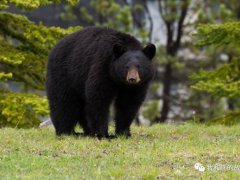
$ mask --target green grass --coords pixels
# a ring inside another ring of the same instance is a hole
[[[240,127],[236,125],[231,127],[223,126],[208,126],[193,124],[186,124],[184,125],[157,125],[150,127],[133,127],[132,132],[133,136],[129,140],[122,137],[110,141],[106,140],[99,140],[92,138],[78,138],[70,137],[56,138],[53,129],[32,129],[26,130],[22,129],[18,130],[9,128],[0,129],[0,179],[103,179],[204,179],[240,179],[240,171],[235,171],[231,170],[227,171],[211,171],[207,169],[207,165],[221,164],[224,165],[238,165],[240,169]],[[206,168],[205,172],[200,172],[194,169],[194,164],[198,162],[202,163]]]

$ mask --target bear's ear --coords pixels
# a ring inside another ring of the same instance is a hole
[[[154,44],[149,44],[143,49],[143,53],[150,59],[154,59],[152,58],[154,57],[156,52],[156,48]]]
[[[118,58],[126,51],[124,47],[123,46],[119,44],[115,44],[113,47],[113,51],[116,58]]]

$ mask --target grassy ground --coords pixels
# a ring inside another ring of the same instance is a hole
[[[157,125],[150,127],[133,127],[132,130],[133,137],[129,139],[121,138],[110,140],[112,141],[104,140],[100,141],[92,138],[84,138],[64,137],[60,139],[55,137],[53,129],[41,129],[19,130],[7,128],[0,130],[0,179],[103,179],[204,179],[240,179],[240,126],[234,126],[230,127],[222,126],[208,126],[200,125],[187,124],[183,125]],[[239,170],[209,170],[207,166],[216,164],[227,165],[238,165]],[[194,164],[198,162],[205,166],[205,172],[200,172],[194,168]]]

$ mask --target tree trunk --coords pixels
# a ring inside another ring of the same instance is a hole
[[[180,7],[180,11],[181,11],[179,19],[169,19],[169,12],[175,14],[173,13],[177,13],[176,7],[167,7],[167,5],[166,1],[163,1],[159,0],[159,11],[162,18],[165,23],[167,32],[166,53],[168,56],[175,57],[181,45],[181,40],[183,32],[183,26],[184,20],[186,16],[189,4],[188,0],[183,0],[181,5]],[[172,74],[172,62],[170,61],[166,64],[164,73],[163,84],[164,88],[163,89],[163,105],[161,111],[161,116],[160,116],[156,118],[156,122],[164,122],[167,120],[170,109],[171,96]],[[174,34],[176,31],[176,37],[174,40]],[[174,25],[177,24],[177,26]]]
[[[163,104],[161,112],[161,117],[160,117],[158,122],[165,122],[168,116],[170,108],[170,95],[171,85],[172,77],[171,79],[172,73],[172,68],[171,63],[167,63],[165,69],[163,84],[164,85],[163,94]]]

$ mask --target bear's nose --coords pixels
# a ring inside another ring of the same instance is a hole
[[[140,82],[140,77],[137,69],[133,68],[129,69],[127,74],[126,81],[130,84],[136,84]]]
[[[129,83],[133,84],[137,83],[137,79],[135,78],[129,78],[128,81]]]

